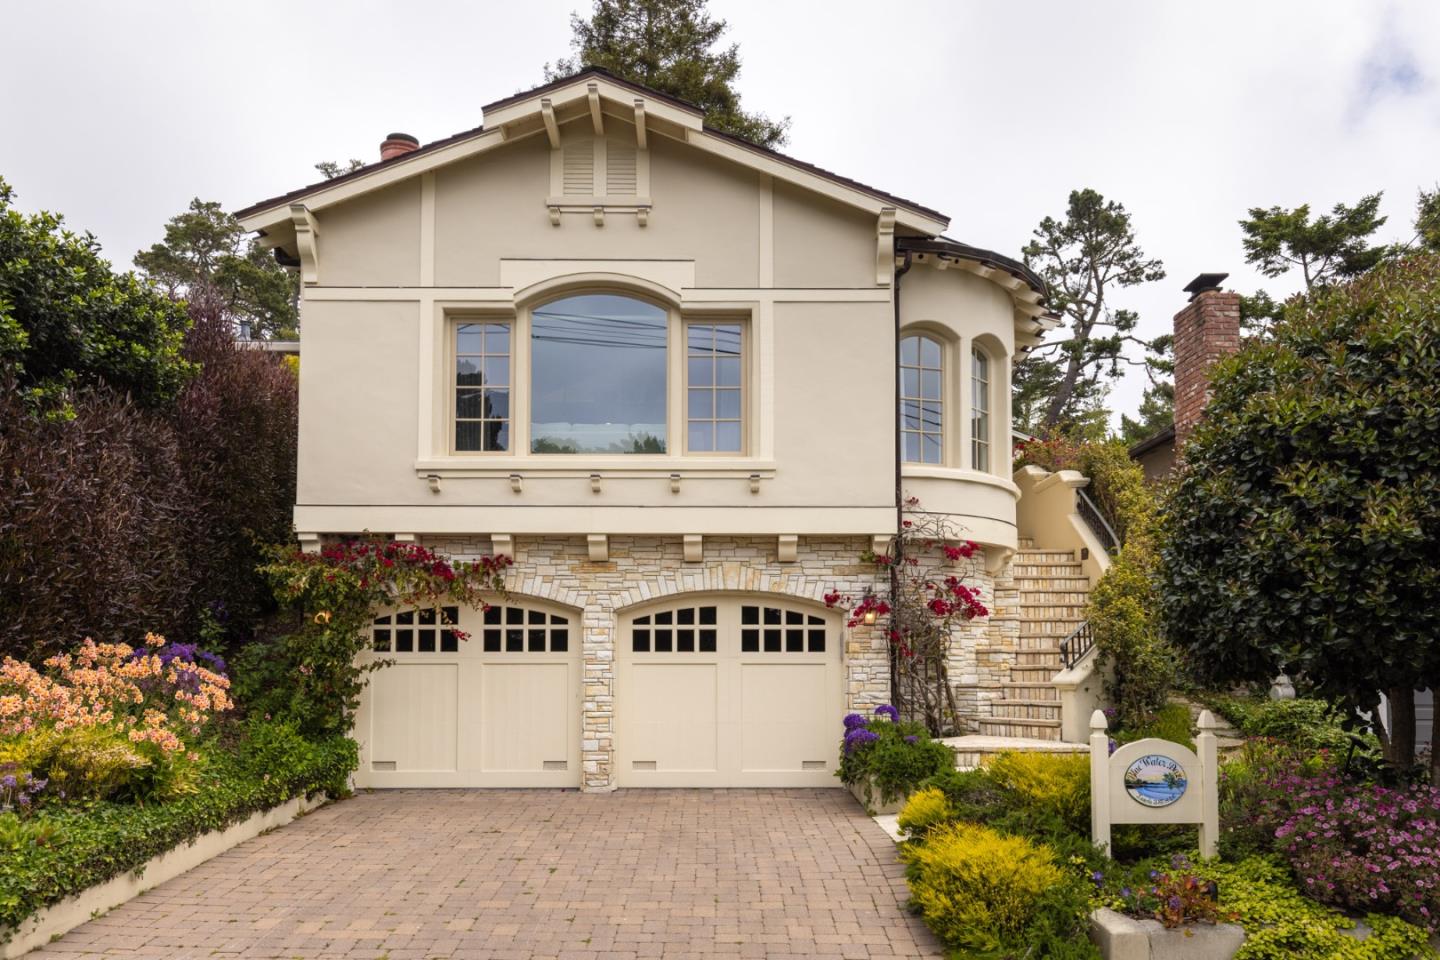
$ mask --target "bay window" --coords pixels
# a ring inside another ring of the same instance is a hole
[[[939,341],[925,335],[911,335],[900,340],[901,394],[901,427],[903,458],[906,462],[940,464],[944,455],[943,432],[944,419],[942,346]]]

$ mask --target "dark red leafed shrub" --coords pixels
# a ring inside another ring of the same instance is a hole
[[[201,370],[178,395],[171,417],[179,443],[182,469],[193,496],[204,508],[204,526],[191,540],[190,562],[195,580],[193,605],[223,604],[232,639],[242,639],[245,626],[272,603],[270,587],[255,571],[262,561],[261,545],[289,542],[295,491],[298,401],[296,376],[277,354],[236,348],[228,321],[219,310],[191,302],[192,329],[187,334],[184,356]]]
[[[197,637],[200,611],[220,612],[232,644],[245,641],[252,623],[269,603],[270,589],[258,573],[262,544],[289,541],[295,482],[297,385],[293,372],[274,354],[236,349],[225,321],[201,308],[186,339],[185,354],[200,369],[168,406],[148,410],[101,386],[71,394],[70,417],[48,416],[25,401],[15,380],[0,381],[0,654],[34,662],[67,649],[83,638],[133,642],[154,630],[178,640]]]
[[[44,419],[28,409],[13,381],[0,383],[0,654],[33,661],[65,650],[87,635],[100,640],[135,639],[152,630],[168,630],[188,607],[195,578],[190,568],[188,539],[199,526],[197,505],[185,479],[175,435],[166,419],[102,388],[75,394],[72,419]]]

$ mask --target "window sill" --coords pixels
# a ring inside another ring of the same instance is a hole
[[[1011,479],[994,474],[969,469],[909,463],[902,466],[902,478],[952,480],[983,484],[998,487],[1018,498],[1021,492],[1019,488]]]
[[[418,476],[437,475],[441,477],[507,477],[513,474],[529,477],[586,477],[598,473],[606,477],[652,478],[679,474],[683,477],[746,478],[755,475],[768,479],[775,475],[775,461],[735,457],[706,457],[702,456],[664,457],[629,455],[594,455],[544,454],[527,456],[455,456],[415,460],[415,469]]]

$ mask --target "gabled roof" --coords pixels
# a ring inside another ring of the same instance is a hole
[[[506,139],[506,126],[527,115],[538,114],[547,95],[574,89],[583,91],[590,82],[603,82],[606,86],[638,95],[648,104],[659,104],[676,119],[684,121],[678,126],[700,138],[732,148],[723,152],[732,159],[758,167],[778,169],[779,174],[804,185],[807,180],[832,183],[853,198],[858,194],[897,209],[898,220],[914,229],[931,234],[938,233],[948,224],[948,217],[938,211],[705,125],[700,108],[679,98],[617,76],[599,67],[589,67],[575,74],[482,106],[485,124],[424,145],[410,153],[368,165],[335,178],[318,182],[247,206],[234,214],[249,229],[263,229],[267,224],[256,219],[266,213],[275,223],[289,218],[288,204],[324,194],[350,196],[393,183],[398,177],[384,174],[414,175],[470,154],[446,149],[474,141],[477,153],[483,140],[497,144]],[[368,179],[374,183],[368,188],[362,184]]]

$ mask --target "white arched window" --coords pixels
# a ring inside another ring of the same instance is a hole
[[[971,394],[971,465],[974,470],[985,472],[990,471],[991,403],[991,378],[989,357],[978,348],[972,347]]]
[[[944,456],[943,431],[944,420],[942,347],[939,341],[923,334],[903,337],[900,344],[901,394],[901,429],[903,458],[906,462],[941,464]]]

